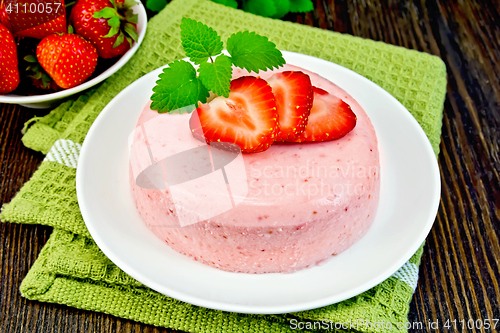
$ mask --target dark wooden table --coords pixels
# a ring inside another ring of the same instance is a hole
[[[495,329],[460,328],[463,322],[480,324],[500,317],[500,165],[500,2],[462,1],[458,3],[435,0],[394,1],[362,0],[337,1],[315,0],[315,12],[301,15],[289,14],[284,19],[394,44],[440,56],[446,62],[449,78],[444,113],[442,138],[439,159],[442,181],[442,193],[439,213],[427,241],[420,272],[418,287],[412,301],[409,316],[410,322],[439,322],[440,330],[423,329],[428,332],[500,332],[500,322]],[[80,310],[59,305],[28,301],[20,296],[19,285],[36,258],[51,232],[51,228],[31,225],[0,224],[0,259],[1,263],[0,310],[0,332],[171,332],[171,330],[157,328],[103,314]],[[0,203],[7,203],[31,176],[43,158],[42,154],[31,151],[22,145],[20,132],[24,122],[34,116],[48,113],[14,105],[0,104],[0,162]],[[448,329],[443,327],[447,320],[452,326]],[[453,329],[453,320],[459,328]],[[422,332],[418,328],[410,332]]]

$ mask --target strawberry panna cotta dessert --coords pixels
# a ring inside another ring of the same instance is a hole
[[[275,45],[262,36],[247,32],[234,33],[226,42],[229,55],[221,54],[222,43],[213,29],[193,20],[183,19],[181,26],[184,50],[191,61],[199,65],[198,70],[185,60],[173,62],[160,74],[149,103],[143,109],[132,137],[129,161],[129,181],[137,209],[146,226],[174,250],[204,264],[230,272],[249,273],[289,273],[321,264],[350,247],[366,233],[374,219],[378,204],[380,186],[378,145],[375,131],[365,111],[355,99],[331,81],[305,69],[287,64]],[[212,173],[217,171],[214,148],[234,154],[242,158],[239,170],[229,164],[225,167],[224,178],[234,201],[231,208],[210,216],[205,213],[221,202],[211,184],[201,192],[196,192],[202,185],[198,175],[180,188],[178,180],[168,186],[171,165],[166,158],[208,146],[212,147],[211,157],[200,155],[196,158],[191,156],[176,166],[178,172],[188,172],[196,165],[212,165]],[[142,186],[138,178],[145,169],[163,163],[165,188]],[[187,214],[204,216],[193,223],[183,223],[181,218]],[[185,102],[195,104],[190,114]],[[192,42],[202,40],[201,46]]]
[[[15,93],[21,95],[37,95],[75,87],[93,77],[97,76],[116,62],[138,39],[137,26],[137,15],[130,9],[137,3],[133,0],[78,0],[73,4],[66,6],[62,0],[60,6],[52,8],[58,13],[49,21],[17,31],[13,27],[17,27],[15,20],[21,21],[27,19],[17,14],[11,3],[0,0],[0,62],[2,66],[0,70],[0,94]],[[39,19],[40,13],[33,13],[31,19]]]

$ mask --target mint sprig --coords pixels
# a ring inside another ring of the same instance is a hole
[[[227,97],[229,96],[233,65],[258,73],[261,70],[277,68],[285,64],[285,60],[275,44],[271,42],[265,37],[252,32],[245,31],[236,33],[230,36],[226,43],[229,56],[222,54],[223,44],[219,35],[211,28],[202,23],[192,19],[183,18],[181,22],[181,43],[187,56],[192,63],[182,60],[171,63],[163,70],[153,90],[151,109],[156,110],[160,113],[169,112],[194,104],[196,106],[198,102],[205,103],[210,95],[210,91],[217,95]],[[198,70],[191,63],[199,65]],[[194,108],[182,109],[188,112]]]

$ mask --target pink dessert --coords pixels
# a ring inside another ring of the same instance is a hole
[[[350,105],[357,118],[357,125],[349,134],[338,140],[321,142],[273,144],[266,152],[241,155],[247,182],[231,188],[235,197],[232,208],[222,213],[199,222],[184,226],[179,223],[179,216],[194,207],[199,211],[209,211],[217,201],[195,193],[184,193],[185,207],[174,200],[171,189],[147,189],[137,185],[136,179],[140,172],[152,164],[151,157],[156,162],[174,154],[206,145],[193,137],[189,130],[190,114],[159,114],[146,106],[140,116],[137,129],[133,136],[130,163],[130,182],[137,208],[143,220],[153,232],[175,250],[203,263],[228,271],[251,273],[291,272],[319,264],[348,248],[366,232],[374,219],[379,199],[379,155],[376,136],[372,124],[361,106],[348,94],[331,82],[311,72],[287,64],[278,71],[299,70],[309,75],[313,84],[340,98]],[[236,199],[242,187],[246,187],[249,193]],[[234,78],[248,73],[235,69]],[[260,73],[263,79],[270,77],[274,72]]]

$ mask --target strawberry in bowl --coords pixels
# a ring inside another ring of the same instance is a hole
[[[85,17],[91,17],[88,21],[81,20],[82,8],[97,8],[87,0],[79,0],[74,6],[62,7],[65,12],[64,19],[56,18],[32,28],[23,30],[34,32],[28,37],[14,34],[11,19],[2,9],[9,9],[0,1],[0,21],[11,25],[6,27],[12,34],[17,45],[17,54],[18,62],[16,70],[20,72],[20,83],[14,90],[0,92],[0,103],[8,103],[19,104],[33,108],[48,108],[53,107],[64,98],[89,88],[101,82],[119,70],[132,56],[136,51],[144,38],[147,24],[147,16],[143,3],[130,1],[125,2],[100,1],[100,6],[96,11],[86,12]],[[75,50],[60,50],[60,63],[52,63],[45,55],[43,60],[38,58],[51,47],[43,40],[48,37],[52,45],[57,40],[75,46],[82,58],[70,55]],[[95,23],[104,24],[98,28],[92,25],[93,37],[89,37],[86,28]],[[63,66],[61,58],[65,58],[67,61]],[[60,70],[66,66],[65,72]]]
[[[46,37],[38,44],[37,51],[37,57],[40,64],[50,76],[58,86],[65,89],[74,87],[85,81],[94,71],[97,64],[97,52],[92,44],[79,35],[73,34],[53,34]]]
[[[0,22],[0,65],[0,94],[4,93],[8,93],[14,90],[19,84],[19,77],[17,53],[16,45],[13,37],[9,30],[2,24]]]
[[[75,5],[72,11],[70,19],[77,33],[87,39],[95,46],[100,57],[105,59],[120,56],[130,49],[133,41],[137,42],[138,35],[136,30],[137,18],[137,14],[134,14],[131,8],[136,4],[133,0],[120,1],[110,0],[79,0]]]

